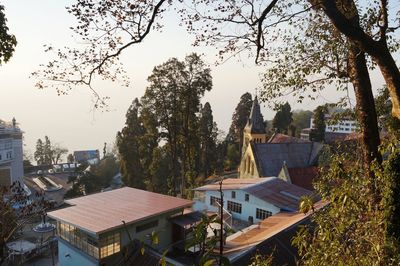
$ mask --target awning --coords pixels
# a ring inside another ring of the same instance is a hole
[[[198,211],[194,211],[196,212],[192,212],[178,216],[176,216],[170,219],[170,222],[177,225],[181,227],[186,227],[186,226],[195,224],[200,221],[203,215],[205,215]]]

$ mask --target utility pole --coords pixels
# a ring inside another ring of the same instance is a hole
[[[219,183],[220,201],[221,199],[220,206],[220,242],[219,261],[219,266],[222,266],[223,249],[224,243],[224,235],[223,231],[224,229],[223,224],[224,226],[223,211],[224,202],[223,199],[223,192],[222,190],[223,178],[222,178]]]

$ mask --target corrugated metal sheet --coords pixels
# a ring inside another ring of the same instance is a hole
[[[274,133],[268,141],[268,143],[310,143],[310,141],[294,137],[279,133]]]
[[[269,178],[255,178],[245,179],[231,178],[227,178],[229,179],[224,179],[223,182],[222,189],[225,190],[234,190],[241,189],[250,185],[251,185],[266,181]],[[206,185],[195,189],[196,190],[200,191],[213,190],[219,190],[219,182],[214,182],[216,183]]]
[[[123,225],[122,220],[128,224],[173,210],[190,206],[194,203],[189,200],[177,198],[128,187],[114,190],[90,195],[69,200],[65,202],[74,206],[54,211],[48,213],[49,217],[69,223],[87,231],[97,234]]]
[[[285,210],[292,211],[298,210],[299,202],[300,197],[306,195],[311,195],[312,192],[303,188],[297,186],[286,182],[274,176],[271,180],[255,185],[247,187],[242,189],[251,195],[270,203],[280,208]]]
[[[312,184],[314,180],[318,175],[318,168],[316,167],[306,167],[304,168],[288,168],[289,175],[292,183],[293,184],[309,190],[314,190],[313,186]]]
[[[289,168],[298,167],[307,167],[311,165],[315,159],[317,154],[322,146],[319,143],[309,142],[307,143],[256,143],[252,144],[253,154],[255,154],[257,166],[260,176],[277,176],[282,168],[284,161]]]

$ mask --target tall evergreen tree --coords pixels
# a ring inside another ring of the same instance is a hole
[[[43,148],[44,158],[44,164],[46,164],[48,165],[52,163],[53,152],[52,149],[51,142],[48,136],[45,136]]]
[[[212,86],[212,82],[209,68],[206,68],[204,63],[199,56],[195,54],[191,54],[181,61],[175,58],[170,59],[163,64],[154,68],[152,73],[148,79],[150,84],[146,91],[142,101],[145,108],[152,111],[158,122],[161,138],[166,140],[166,147],[169,153],[171,174],[171,185],[175,191],[180,187],[182,194],[185,194],[186,185],[186,181],[193,182],[194,178],[197,174],[197,164],[196,160],[199,144],[197,135],[198,131],[198,115],[200,104],[200,100],[206,91],[210,90]],[[179,177],[182,182],[177,182]]]
[[[36,150],[34,154],[34,158],[36,161],[38,166],[44,164],[45,161],[44,156],[44,152],[43,141],[40,139],[38,139],[36,143]]]
[[[287,134],[289,125],[293,122],[292,116],[291,107],[289,103],[287,102],[284,104],[280,104],[282,105],[277,106],[276,110],[277,112],[272,122],[273,124],[273,128],[275,128],[276,129],[278,133],[282,133]]]
[[[319,142],[323,142],[325,139],[325,130],[326,126],[325,119],[326,107],[324,106],[318,106],[314,111],[314,119],[313,121],[314,127],[315,128],[311,129],[310,136],[310,140]]]
[[[140,105],[139,100],[135,98],[128,110],[126,116],[126,120],[125,125],[123,129],[117,133],[117,142],[118,150],[120,157],[120,168],[124,183],[129,186],[137,188],[144,188],[144,180],[143,169],[140,160],[140,155],[139,150],[140,140],[144,133],[144,129],[139,117],[139,113]]]
[[[201,111],[199,126],[200,148],[201,172],[205,179],[216,169],[216,150],[217,132],[218,130],[216,124],[213,120],[211,105],[207,101]]]
[[[236,107],[234,112],[232,116],[232,122],[229,131],[229,139],[239,143],[238,148],[240,154],[241,154],[241,150],[243,143],[243,131],[250,114],[251,109],[253,100],[252,101],[252,97],[250,93],[246,92],[240,97],[240,101]]]
[[[146,189],[152,191],[159,193],[168,194],[173,194],[168,191],[168,176],[171,172],[170,167],[170,158],[168,158],[169,154],[166,147],[156,147],[153,151],[152,155],[152,159],[151,163],[149,167],[149,173],[150,179],[146,183]]]

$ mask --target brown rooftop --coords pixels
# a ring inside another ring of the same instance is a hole
[[[224,253],[230,256],[229,254],[245,250],[254,246],[272,237],[280,232],[284,231],[293,226],[297,224],[308,217],[312,212],[305,214],[298,212],[289,213],[285,212],[281,212],[267,218],[256,225],[249,227],[249,229],[239,233],[234,234],[227,239]],[[317,211],[322,208],[329,203],[324,201],[320,201],[314,204],[315,211]]]
[[[137,189],[128,187],[119,189],[95,194],[64,201],[74,206],[54,211],[48,213],[49,217],[69,223],[87,231],[97,234],[116,228],[123,225],[122,220],[128,224],[149,218],[166,212],[191,206],[193,202],[189,200],[164,195]]]
[[[276,177],[271,177],[266,180],[258,184],[246,187],[243,190],[252,195],[260,199],[270,203],[283,210],[290,211],[294,211],[298,210],[299,203],[302,196],[308,196],[312,195],[312,191],[310,191],[292,184],[291,184]]]
[[[315,180],[319,173],[318,167],[312,166],[311,167],[297,168],[288,168],[290,179],[292,183],[293,184],[311,191],[314,191],[313,182]]]
[[[229,178],[223,180],[222,189],[225,190],[232,190],[241,189],[251,185],[257,184],[263,182],[269,178],[248,178],[244,179],[236,178]],[[203,186],[195,189],[196,190],[200,191],[211,190],[219,190],[219,181],[214,183]]]

